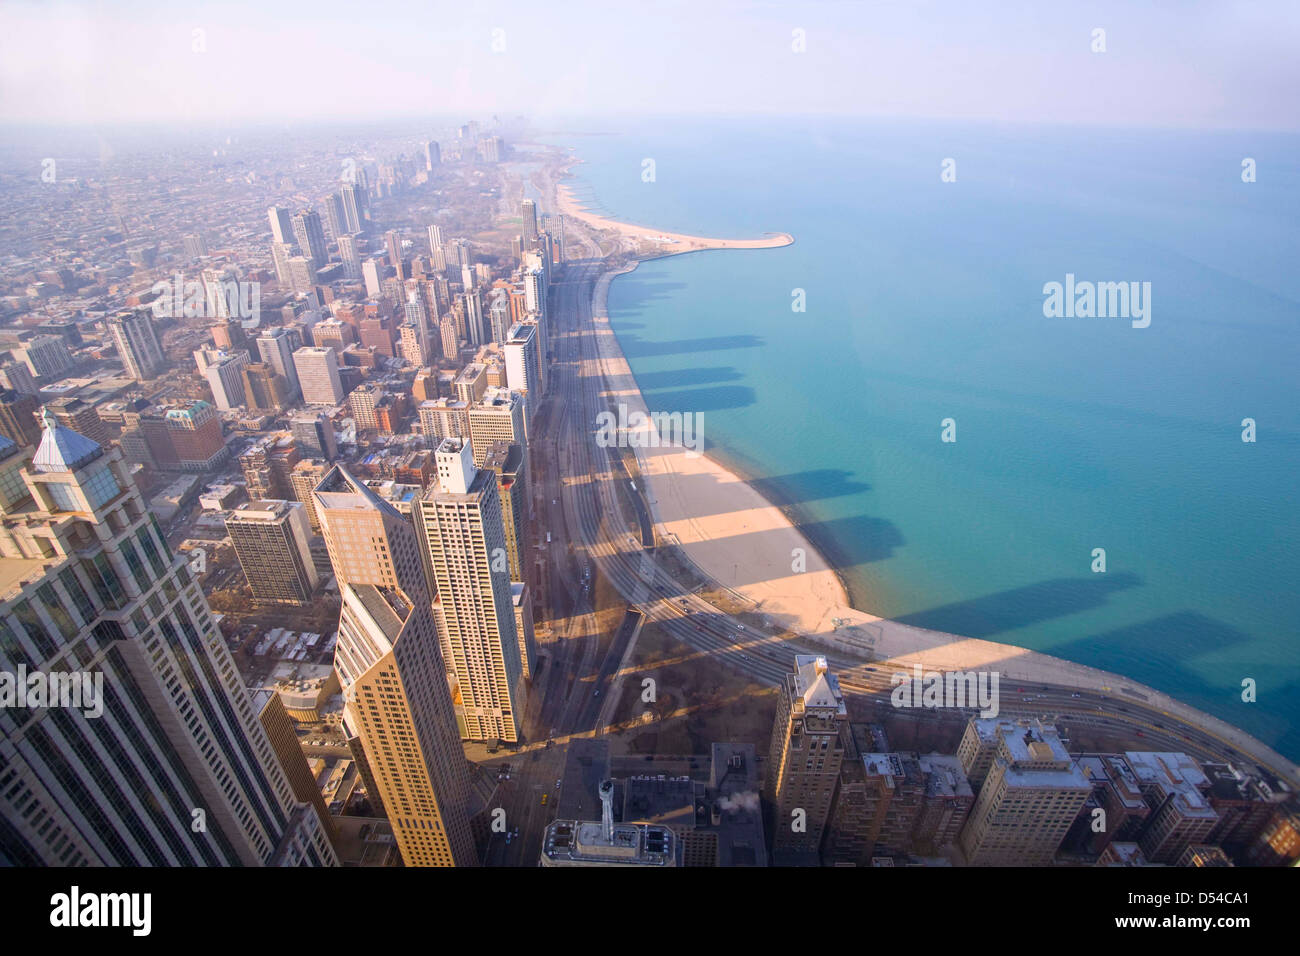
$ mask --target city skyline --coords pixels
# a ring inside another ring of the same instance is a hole
[[[113,918],[177,920],[198,931],[188,873],[108,873],[143,894],[96,894],[54,866],[250,868],[205,874],[244,940],[261,924],[382,934],[455,900],[397,868],[552,869],[744,870],[761,893],[819,867],[828,886],[931,906],[939,926],[1245,928],[1281,890],[1272,869],[1300,867],[1300,548],[1295,264],[1300,253],[1300,11],[1282,3],[759,2],[653,6],[396,3],[371,10],[293,0],[277,6],[20,1],[0,13],[0,317],[0,871],[22,868],[45,895],[10,920],[77,924],[79,889]],[[384,869],[394,895],[323,911],[337,867]],[[558,882],[545,903],[662,916],[658,896],[568,896]],[[294,912],[235,895],[245,879],[295,883]],[[1012,890],[990,918],[989,878]]]

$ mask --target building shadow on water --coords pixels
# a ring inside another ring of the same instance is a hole
[[[737,385],[718,385],[691,389],[652,392],[646,396],[647,406],[653,411],[661,411],[669,413],[691,413],[748,407],[756,402],[756,395],[752,387]]]
[[[715,366],[681,369],[643,372],[634,376],[642,392],[652,391],[661,389],[734,382],[743,378],[743,374],[731,366]],[[647,395],[647,402],[650,408],[658,408],[657,399],[653,401]]]
[[[761,347],[765,345],[765,341],[761,336],[746,334],[660,341],[647,341],[634,333],[620,337],[620,344],[625,355],[630,358],[681,354]]]
[[[1059,578],[893,618],[901,624],[970,637],[992,639],[998,635],[1030,625],[1104,606],[1113,593],[1142,585],[1141,579],[1133,573],[1123,572],[1080,578]]]

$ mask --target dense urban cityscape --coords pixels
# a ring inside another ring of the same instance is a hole
[[[620,943],[670,907],[634,876],[741,907],[814,873],[818,916],[870,912],[888,943],[949,926],[1055,948],[1064,932],[1285,930],[1292,921],[1279,871],[1300,868],[1300,536],[1295,267],[1300,251],[1300,15],[1288,4],[1057,3],[1040,5],[671,0],[644,10],[599,3],[396,4],[374,12],[321,0],[93,3],[0,0],[0,869],[15,947],[42,935],[345,945],[423,929],[489,886],[513,929],[564,910]]]
[[[4,518],[0,666],[11,678],[0,718],[0,852],[9,865],[615,866],[1281,866],[1300,858],[1294,766],[1259,744],[1128,686],[1004,673],[992,696],[963,668],[887,664],[844,637],[793,633],[704,571],[657,519],[638,442],[601,437],[600,418],[625,402],[600,288],[642,259],[739,243],[641,232],[575,209],[562,184],[572,152],[537,139],[522,120],[490,120],[416,134],[400,130],[342,145],[335,131],[123,156],[104,166],[62,160],[48,179],[10,173],[4,185],[0,475]],[[652,413],[641,424],[665,434],[675,423]],[[641,430],[624,408],[617,435]]]

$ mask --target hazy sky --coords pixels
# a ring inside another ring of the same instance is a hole
[[[770,3],[548,0],[449,3],[270,0],[202,3],[113,0],[85,3],[0,1],[0,121],[110,122],[144,120],[232,124],[261,120],[524,113],[539,120],[563,114],[729,113],[830,113],[1158,126],[1300,128],[1300,1],[1261,2],[994,0]],[[1092,30],[1105,29],[1106,53],[1091,53]],[[792,51],[795,29],[805,30],[806,52]],[[195,29],[202,30],[203,52],[195,52]]]

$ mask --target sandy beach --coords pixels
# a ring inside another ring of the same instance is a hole
[[[570,185],[557,180],[555,184],[556,203],[561,214],[584,223],[595,230],[612,231],[643,245],[651,244],[665,255],[712,249],[765,249],[782,247],[793,243],[793,237],[786,233],[774,233],[766,237],[754,239],[721,239],[666,232],[651,227],[625,223],[606,218],[585,209],[574,197]]]
[[[1123,676],[1020,647],[903,625],[852,607],[840,577],[787,515],[745,480],[706,454],[689,453],[682,447],[643,447],[635,449],[659,539],[678,545],[704,573],[748,603],[772,628],[784,628],[831,651],[877,662],[890,669],[971,670],[1000,672],[1004,680],[1071,686],[1107,694],[1141,694],[1148,703],[1251,755],[1278,773],[1300,784],[1300,768],[1235,726]],[[674,234],[608,219],[581,208],[565,184],[554,181],[558,210],[597,230],[612,232],[639,243],[637,260],[711,249],[773,249],[794,242],[785,232],[754,240],[720,239]],[[629,269],[605,272],[596,285],[592,313],[600,365],[611,400],[645,416],[649,410],[609,322],[607,303],[611,281],[636,267],[635,261]],[[644,240],[649,235],[677,240],[647,252]]]

